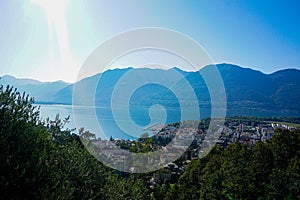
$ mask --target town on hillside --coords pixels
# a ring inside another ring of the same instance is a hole
[[[276,129],[280,129],[293,131],[300,128],[295,124],[282,122],[241,120],[235,120],[234,118],[225,122],[223,126],[218,127],[214,132],[208,129],[209,123],[209,119],[198,121],[190,121],[182,126],[178,123],[168,124],[169,125],[156,124],[145,129],[152,131],[152,137],[147,133],[142,134],[138,140],[113,139],[112,137],[108,140],[97,139],[94,134],[83,133],[80,137],[92,143],[95,148],[97,153],[103,157],[101,159],[109,160],[114,166],[124,166],[126,162],[129,164],[128,157],[131,152],[139,153],[152,152],[162,149],[166,152],[153,160],[153,168],[157,168],[161,163],[165,163],[161,169],[155,172],[149,181],[150,188],[154,189],[155,185],[166,181],[171,182],[176,182],[185,169],[187,164],[205,155],[212,147],[217,146],[225,148],[229,145],[238,142],[243,144],[254,145],[259,142],[265,142],[271,138],[276,133]],[[182,144],[178,143],[178,139],[184,139],[184,137],[191,137],[192,139],[188,146],[184,150],[180,158],[177,158],[175,149],[181,148]],[[138,173],[137,168],[131,167],[128,171],[134,173]],[[198,123],[198,128],[195,128],[195,123]],[[191,124],[190,128],[187,124]]]

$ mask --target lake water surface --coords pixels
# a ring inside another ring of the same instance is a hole
[[[138,138],[142,133],[147,132],[151,135],[151,131],[143,129],[146,127],[153,124],[165,124],[173,122],[177,122],[181,120],[181,113],[180,109],[166,108],[156,105],[149,107],[151,108],[139,107],[130,107],[129,112],[124,108],[115,109],[114,111],[108,107],[98,107],[94,108],[85,106],[59,105],[40,105],[40,116],[44,119],[48,117],[53,120],[58,113],[61,119],[63,119],[70,115],[70,123],[66,125],[66,128],[75,128],[78,130],[81,126],[103,139],[108,139],[112,136],[113,138],[134,139]]]

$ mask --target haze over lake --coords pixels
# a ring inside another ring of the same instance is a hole
[[[147,126],[155,124],[165,124],[173,122],[177,122],[181,120],[180,117],[181,117],[180,110],[175,108],[167,108],[167,110],[159,106],[153,106],[149,108],[143,107],[139,107],[135,106],[130,108],[131,119],[126,119],[126,117],[122,117],[123,121],[121,127],[122,125],[122,130],[118,127],[117,123],[114,119],[111,109],[106,107],[98,107],[95,109],[85,106],[59,105],[52,105],[42,104],[40,108],[40,114],[43,119],[49,118],[53,120],[58,113],[61,119],[63,119],[70,115],[70,122],[64,128],[76,128],[77,130],[81,127],[83,127],[91,132],[95,134],[102,139],[105,139],[101,133],[100,125],[107,140],[112,136],[113,138],[134,139],[138,138],[142,133],[147,132],[150,134],[153,133],[149,130],[144,130]],[[125,109],[121,110],[118,110],[117,113],[124,113]],[[127,129],[134,130],[130,133],[125,133]],[[130,122],[133,122],[138,126],[132,127]]]

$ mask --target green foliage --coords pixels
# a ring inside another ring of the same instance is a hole
[[[135,180],[133,178],[127,179],[115,174],[112,170],[106,167],[90,155],[83,146],[78,135],[73,134],[71,129],[63,129],[64,124],[68,122],[68,116],[65,120],[61,120],[58,116],[53,120],[40,121],[38,109],[33,104],[33,100],[27,96],[19,94],[16,89],[8,86],[5,90],[1,85],[0,90],[0,159],[1,163],[0,180],[0,190],[2,199],[146,199],[148,191],[146,183],[143,179]],[[79,134],[88,138],[94,138],[93,134],[87,131],[81,129]]]
[[[237,143],[234,144],[225,149],[216,146],[207,156],[191,163],[180,178],[178,183],[177,198],[180,199],[300,199],[300,177],[299,173],[300,169],[300,132],[280,131],[273,138],[265,143],[260,142],[253,146]],[[172,189],[169,189],[166,194],[170,193]],[[161,191],[156,188],[155,192]]]
[[[0,85],[0,187],[1,199],[300,199],[300,135],[299,131],[292,132],[279,130],[273,138],[265,143],[260,142],[253,146],[236,143],[226,148],[216,147],[206,156],[198,160],[194,160],[186,166],[185,172],[181,175],[177,183],[173,184],[166,182],[157,185],[150,191],[148,183],[153,174],[123,174],[112,170],[102,164],[89,154],[82,144],[78,135],[86,139],[96,139],[94,134],[80,129],[78,134],[74,134],[74,130],[64,129],[64,125],[68,122],[69,118],[62,120],[58,116],[53,120],[48,119],[44,121],[39,120],[39,109],[35,107],[31,98],[10,87],[4,88]],[[119,146],[134,152],[147,152],[154,149],[155,141],[151,138],[144,138],[141,142],[136,141],[133,146],[125,142],[120,142]],[[204,128],[209,123],[209,119],[200,121],[200,128]]]

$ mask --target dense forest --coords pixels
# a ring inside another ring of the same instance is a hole
[[[226,148],[216,147],[205,157],[191,162],[183,173],[175,183],[166,181],[158,184],[155,188],[150,188],[148,182],[153,173],[143,174],[126,174],[116,171],[105,166],[89,154],[82,144],[78,133],[74,130],[65,129],[64,125],[68,122],[68,118],[62,120],[58,117],[54,119],[40,120],[38,108],[34,106],[32,98],[20,93],[11,87],[4,88],[0,85],[0,161],[1,165],[0,178],[0,199],[144,199],[300,199],[300,134],[298,130],[293,132],[278,130],[273,138],[264,143],[260,142],[253,146],[237,143],[233,144]]]

